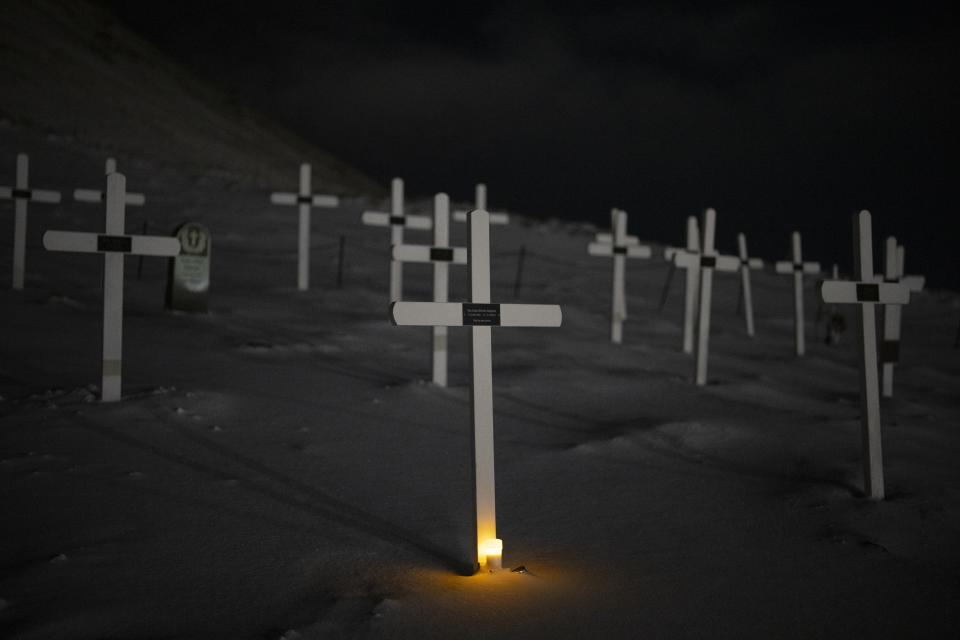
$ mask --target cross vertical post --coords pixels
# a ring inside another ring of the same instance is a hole
[[[751,259],[748,254],[746,238],[742,232],[737,235],[739,256],[741,262],[741,293],[745,314],[746,329],[748,337],[753,337],[755,334],[751,282],[750,273],[751,269],[763,269],[763,262],[758,259]]]
[[[475,189],[475,209],[487,210],[487,189],[485,183],[477,183]]]
[[[433,383],[442,387],[447,386],[448,336],[448,326],[433,326],[432,330],[433,336]],[[449,247],[449,197],[444,193],[437,193],[434,199],[434,246],[439,247]],[[434,301],[444,303],[448,302],[449,280],[449,263],[444,261],[435,261],[434,266],[433,282],[434,296]]]
[[[310,232],[311,228],[311,211],[310,207],[311,193],[311,165],[307,163],[300,164],[299,180],[298,203],[299,222],[298,231],[298,290],[307,291],[309,287]]]
[[[715,223],[716,213],[714,209],[708,207],[703,214],[702,236],[700,261],[699,298],[699,316],[697,326],[697,345],[695,369],[695,381],[698,386],[706,385],[707,375],[707,365],[709,350],[710,317],[712,300],[712,284],[716,258],[714,249]]]
[[[883,337],[880,350],[880,357],[882,372],[882,396],[887,397],[893,397],[893,382],[894,364],[898,358],[900,332],[901,310],[900,305],[883,305]],[[884,281],[889,282],[898,282],[900,274],[898,270],[897,242],[895,237],[891,236],[886,239],[885,248],[885,258]]]
[[[393,178],[391,182],[391,244],[396,245],[403,244],[404,188],[403,180],[399,178]],[[390,301],[402,300],[402,262],[395,260],[391,260],[390,267]]]

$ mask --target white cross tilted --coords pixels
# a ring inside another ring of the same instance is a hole
[[[746,238],[743,233],[737,233],[738,249],[740,262],[741,284],[744,306],[746,327],[747,335],[752,338],[755,334],[754,329],[754,318],[752,300],[752,295],[750,273],[751,270],[762,270],[764,266],[763,260],[756,258],[750,258],[748,254]]]
[[[311,216],[311,207],[336,207],[340,204],[337,195],[312,194],[311,177],[311,165],[303,162],[300,166],[298,193],[282,192],[271,193],[270,200],[272,204],[285,205],[297,205],[299,210],[298,251],[298,289],[305,292],[309,287],[309,268],[310,246]]]
[[[432,227],[431,217],[404,214],[404,187],[403,180],[395,177],[391,182],[391,213],[371,211],[365,211],[362,215],[363,224],[375,226],[389,226],[391,229],[390,246],[403,244],[403,231],[405,227],[413,229],[428,230]],[[389,293],[391,301],[397,301],[402,299],[402,262],[391,258],[390,267],[390,288]]]
[[[391,306],[392,321],[396,325],[427,326],[471,326],[471,351],[472,381],[471,385],[476,525],[477,543],[474,566],[486,565],[486,555],[481,550],[487,542],[496,539],[494,452],[493,430],[491,329],[496,326],[515,327],[560,327],[562,319],[561,307],[557,305],[490,304],[490,266],[489,213],[474,209],[469,216],[469,259],[471,278],[471,303],[393,302]]]
[[[877,352],[875,304],[901,305],[909,303],[910,291],[904,283],[876,283],[874,279],[871,214],[864,210],[853,217],[854,237],[855,281],[828,280],[820,284],[821,299],[826,303],[860,304],[859,316],[861,367],[861,416],[864,453],[865,491],[872,499],[881,500],[884,496],[884,489]]]
[[[821,270],[818,262],[803,262],[801,248],[801,237],[799,232],[792,232],[792,261],[778,261],[775,265],[776,274],[793,274],[794,281],[795,337],[796,354],[801,357],[805,352],[805,340],[803,274],[819,274]]]
[[[686,259],[678,260],[679,254],[697,255],[700,249],[700,236],[698,223],[695,216],[689,216],[687,220],[686,241],[686,249],[671,247],[665,248],[664,257],[672,263],[674,268],[679,267],[685,269],[686,273],[683,325],[683,353],[693,354],[693,347],[700,272],[700,262]]]
[[[699,293],[697,331],[697,344],[695,370],[695,384],[702,386],[706,384],[709,347],[710,317],[712,301],[712,290],[713,272],[717,270],[735,273],[740,267],[740,258],[717,254],[714,247],[716,211],[709,207],[704,213],[702,227],[703,233],[700,251],[677,250],[674,255],[674,261],[677,266],[688,270],[688,282],[690,271],[699,271],[697,288]]]
[[[465,247],[449,247],[449,197],[444,193],[437,193],[434,199],[434,246],[420,245],[392,245],[392,259],[399,262],[434,263],[434,303],[444,303],[448,302],[449,264],[467,265],[468,252]],[[443,387],[447,386],[447,342],[448,326],[436,325],[433,328],[433,367],[432,374],[434,384]]]
[[[114,173],[107,176],[105,234],[63,231],[46,231],[43,236],[43,246],[50,251],[93,253],[102,253],[104,257],[103,294],[104,298],[103,321],[102,391],[101,398],[104,402],[119,401],[121,396],[123,300],[124,254],[174,257],[180,253],[180,242],[176,237],[124,235],[126,180],[122,174]]]
[[[883,337],[879,351],[879,357],[882,368],[882,396],[893,397],[893,382],[894,366],[899,360],[899,352],[901,333],[902,305],[884,305],[883,314]],[[892,236],[887,238],[885,246],[885,269],[882,279],[875,277],[875,280],[892,283],[902,283],[912,292],[922,291],[925,283],[924,276],[904,276],[905,249]]]
[[[652,254],[651,248],[647,246],[641,246],[635,243],[631,244],[626,233],[627,225],[627,212],[614,208],[611,212],[611,242],[594,241],[588,245],[588,254],[594,256],[600,256],[613,257],[613,279],[611,321],[611,342],[615,344],[622,344],[622,325],[627,316],[625,277],[625,258],[650,258]]]
[[[103,202],[105,198],[105,194],[102,190],[80,189],[75,189],[73,193],[74,200],[82,202],[99,203]],[[141,206],[145,205],[145,194],[129,192],[125,194],[125,204],[128,206]],[[117,171],[116,159],[112,158],[108,158],[105,163],[105,176]]]
[[[477,183],[475,189],[475,209],[487,211],[487,192],[485,183]],[[490,212],[490,225],[505,225],[509,224],[509,215],[505,213]],[[462,223],[467,222],[468,215],[468,211],[464,210],[455,210],[452,215],[454,222]]]
[[[15,184],[13,188],[0,186],[0,199],[13,199],[15,209],[12,289],[22,291],[24,284],[26,237],[27,224],[28,202],[32,201],[44,203],[59,203],[61,199],[59,191],[32,189],[28,188],[29,180],[29,160],[27,155],[21,153],[16,156],[16,169]]]

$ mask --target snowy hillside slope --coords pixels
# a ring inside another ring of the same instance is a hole
[[[307,160],[313,163],[315,186],[340,194],[380,193],[383,188],[356,170],[231,100],[170,61],[146,41],[127,29],[112,14],[85,0],[40,0],[4,3],[0,21],[0,124],[31,130],[39,136],[67,139],[103,155],[117,155],[123,168],[125,159],[151,155],[163,165],[232,184],[274,185],[286,175],[280,168]]]

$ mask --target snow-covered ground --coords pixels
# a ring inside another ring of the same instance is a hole
[[[98,404],[101,261],[95,256],[44,253],[38,242],[44,228],[100,229],[102,211],[77,203],[31,209],[25,292],[0,292],[0,416],[3,521],[0,630],[15,638],[614,637],[950,637],[960,625],[960,466],[958,352],[951,348],[958,309],[955,293],[924,292],[905,310],[905,334],[894,399],[882,403],[888,500],[877,504],[862,497],[857,360],[851,334],[836,348],[811,338],[807,358],[793,357],[790,279],[764,273],[756,277],[757,339],[746,339],[736,308],[737,277],[718,277],[709,386],[692,386],[692,359],[680,353],[681,280],[676,277],[665,311],[656,309],[667,266],[659,261],[631,261],[628,270],[630,313],[622,348],[608,344],[610,261],[586,256],[586,230],[517,218],[511,227],[493,229],[494,299],[511,300],[518,247],[528,247],[521,300],[563,304],[562,329],[496,329],[494,342],[498,523],[507,565],[527,572],[461,576],[472,543],[467,330],[453,330],[450,389],[429,385],[429,330],[391,326],[386,313],[387,232],[359,225],[360,202],[315,214],[313,291],[296,292],[295,216],[290,208],[269,206],[266,192],[220,185],[152,165],[149,156],[129,164],[130,185],[147,191],[148,207],[128,212],[129,228],[170,229],[180,220],[197,219],[213,229],[213,286],[209,316],[163,312],[166,264],[148,258],[138,282],[135,257],[127,261],[123,402]],[[12,168],[12,148],[33,151],[33,183],[62,189],[98,181],[101,161],[65,140],[36,141],[30,132],[6,127],[1,165]],[[430,297],[430,267],[406,266],[406,286],[411,300]],[[345,287],[335,290],[336,241],[347,236]],[[468,272],[456,269],[451,299],[464,299]],[[8,217],[0,263],[9,275],[11,225]],[[718,239],[729,250],[736,230],[724,228],[721,211]],[[811,288],[807,300],[811,320],[818,306]],[[464,225],[454,225],[454,241],[464,242]],[[642,236],[642,213],[632,218]]]

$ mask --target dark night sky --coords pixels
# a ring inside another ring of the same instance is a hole
[[[400,174],[414,196],[441,191],[469,200],[475,180],[489,183],[491,209],[500,206],[532,214],[607,223],[609,206],[621,206],[631,213],[631,231],[645,238],[679,243],[685,217],[711,205],[717,209],[720,249],[733,252],[736,231],[745,230],[755,250],[768,258],[786,257],[791,229],[803,231],[807,257],[848,266],[851,260],[851,215],[863,207],[874,212],[876,248],[885,234],[895,234],[906,243],[908,272],[926,271],[933,283],[960,288],[953,200],[960,101],[959,26],[941,8],[916,2],[895,12],[866,3],[848,5],[672,2],[583,4],[452,3],[441,11],[396,2],[358,3],[108,2],[123,20],[196,73],[382,181]]]

